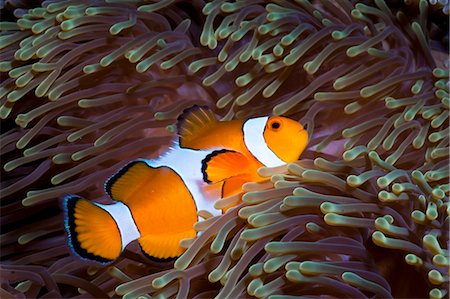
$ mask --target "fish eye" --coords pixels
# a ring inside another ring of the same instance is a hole
[[[273,131],[279,131],[281,129],[282,125],[282,123],[280,119],[278,118],[274,118],[276,119],[272,119],[268,124],[268,127]]]
[[[273,129],[278,129],[280,127],[280,123],[275,121],[275,122],[272,123],[271,126]]]

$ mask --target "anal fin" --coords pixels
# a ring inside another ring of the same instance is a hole
[[[115,200],[120,201],[127,203],[128,199],[138,190],[149,182],[155,174],[154,168],[150,167],[147,163],[137,160],[129,163],[122,168],[106,182],[105,187],[105,191],[109,194],[111,198]]]
[[[222,187],[222,198],[228,197],[239,193],[242,192],[242,186],[243,184],[248,182],[248,180],[240,177],[232,177],[234,178],[227,179],[224,183]]]
[[[176,257],[180,256],[185,250],[179,245],[181,240],[188,238],[192,238],[196,236],[196,231],[192,228],[185,231],[176,233],[164,234],[149,234],[142,237],[138,239],[140,245],[142,249],[148,256],[153,257],[159,259],[164,259]]]
[[[229,179],[228,179],[223,183],[222,188],[222,193],[221,198],[226,198],[237,194],[242,192],[242,185],[247,182],[250,181],[242,177],[234,177]],[[223,214],[224,213],[229,209],[235,206],[242,201],[238,200],[240,201],[232,205],[227,206],[227,207],[222,209]]]

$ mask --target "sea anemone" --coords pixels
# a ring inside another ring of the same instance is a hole
[[[2,81],[0,95],[2,183],[1,198],[1,297],[71,297],[89,294],[94,297],[225,298],[252,297],[278,299],[300,296],[304,298],[331,297],[371,298],[412,297],[442,298],[448,296],[449,238],[449,83],[447,44],[448,5],[434,1],[396,1],[392,6],[381,0],[369,1],[248,0],[203,2],[199,1],[68,0],[33,3],[34,9],[19,1],[5,1],[3,9],[6,21],[1,23],[1,63]],[[72,255],[66,242],[60,205],[62,196],[73,193],[101,202],[107,202],[102,183],[121,166],[138,157],[153,158],[165,151],[174,137],[175,119],[184,109],[195,104],[209,105],[223,120],[272,114],[290,116],[306,126],[311,140],[300,161],[282,167],[258,170],[267,181],[243,184],[243,193],[216,201],[216,208],[232,208],[217,218],[199,210],[202,221],[195,224],[199,237],[181,241],[187,251],[173,263],[148,260],[132,243],[112,265],[104,266],[85,262]]]

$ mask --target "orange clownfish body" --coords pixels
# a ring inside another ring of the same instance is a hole
[[[222,212],[213,208],[215,200],[241,192],[242,183],[263,179],[257,174],[257,169],[262,166],[273,167],[296,161],[305,148],[308,141],[308,135],[302,126],[296,121],[283,117],[258,117],[245,120],[217,121],[213,112],[207,108],[194,106],[183,113],[178,119],[179,140],[160,158],[152,160],[138,159],[127,164],[106,182],[105,190],[115,203],[110,205],[95,203],[74,195],[66,196],[66,226],[69,236],[69,243],[76,254],[84,258],[101,262],[109,262],[117,258],[127,245],[137,239],[143,251],[151,257],[162,259],[177,257],[184,251],[179,245],[180,240],[197,236],[193,226],[198,219],[197,210],[206,210],[216,216]]]

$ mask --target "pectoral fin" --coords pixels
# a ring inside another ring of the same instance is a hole
[[[233,177],[246,175],[248,173],[250,164],[246,156],[238,152],[227,150],[217,150],[219,151],[214,151],[210,154],[206,156],[202,163],[202,168],[203,178],[205,182],[210,183],[214,183],[222,181]]]

